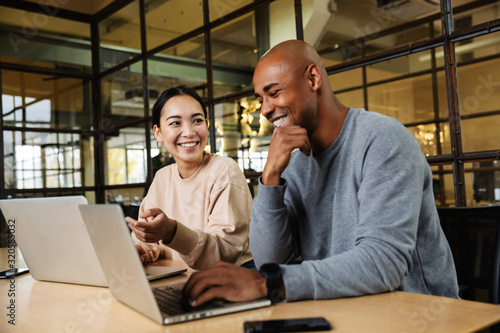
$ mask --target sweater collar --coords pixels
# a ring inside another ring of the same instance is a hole
[[[338,137],[336,139],[326,150],[316,155],[312,155],[315,160],[319,163],[326,158],[327,158],[338,153],[347,135],[351,128],[352,121],[351,120],[353,116],[354,110],[352,107],[350,107],[347,114],[340,132]]]

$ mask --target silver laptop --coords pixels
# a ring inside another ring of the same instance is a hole
[[[230,302],[217,302],[201,308],[190,308],[182,303],[181,296],[181,290],[182,286],[176,285],[177,289],[167,286],[151,288],[146,278],[139,255],[133,243],[128,236],[128,228],[122,223],[123,219],[121,208],[115,205],[81,205],[80,210],[107,280],[111,292],[115,298],[148,317],[161,324],[169,324],[258,308],[270,305],[270,301],[266,299],[260,299],[255,301],[234,303]],[[111,239],[120,239],[124,242],[110,242]]]
[[[88,204],[84,196],[68,196],[66,197],[56,197],[21,199],[0,200],[0,208],[6,220],[15,220],[15,240],[34,279],[39,280],[97,286],[109,286],[103,272],[79,210],[79,206]],[[183,272],[179,268],[147,266],[149,281]]]
[[[87,204],[86,198],[82,196],[70,196],[66,197],[56,197],[0,200],[0,208],[6,220],[15,220],[15,240],[34,279],[47,281],[99,286],[107,286],[106,280],[99,263],[78,208],[82,204]]]
[[[109,228],[109,237],[102,240],[106,242],[106,247],[115,248],[122,248],[132,246],[138,256],[136,248],[132,240],[131,235],[126,223],[122,208],[114,203],[109,205],[81,205],[78,207],[79,213],[84,222],[86,234],[89,236],[92,243],[94,242],[88,227],[89,223],[93,225],[97,225],[97,228]],[[142,265],[143,272],[149,282],[162,278],[178,275],[187,271],[187,268],[177,267],[146,265]],[[104,271],[101,264],[101,259],[98,252],[97,255],[99,267]],[[111,213],[106,207],[112,207]],[[93,243],[94,252],[97,251]],[[121,232],[124,228],[125,233]]]

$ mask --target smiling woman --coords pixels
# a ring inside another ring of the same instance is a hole
[[[143,262],[150,262],[162,258],[182,260],[195,269],[206,269],[219,260],[252,267],[253,263],[248,246],[248,237],[252,198],[245,177],[234,160],[206,152],[205,148],[208,138],[208,126],[205,107],[199,95],[193,90],[185,86],[176,86],[163,92],[153,107],[153,130],[157,141],[163,143],[166,149],[175,159],[176,163],[165,167],[157,172],[147,195],[142,202],[138,221],[127,217],[138,250]]]
[[[177,163],[181,178],[189,178],[197,170],[204,158],[204,151],[208,138],[208,125],[204,108],[200,101],[190,95],[180,95],[172,97],[163,104],[159,124],[155,123],[153,128],[156,140],[163,143],[167,151],[173,156]],[[154,108],[159,108],[159,104],[155,104]],[[159,101],[164,100],[160,97]]]

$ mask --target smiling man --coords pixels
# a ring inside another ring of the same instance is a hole
[[[321,58],[313,48],[302,41],[292,40],[277,45],[262,57],[254,72],[255,95],[261,103],[262,114],[275,126],[266,163],[252,208],[252,221],[250,227],[250,248],[260,272],[250,271],[220,263],[207,271],[194,274],[185,286],[185,295],[196,305],[216,296],[235,301],[267,296],[273,301],[348,297],[397,290],[453,297],[458,297],[458,286],[452,255],[440,225],[434,201],[431,170],[414,137],[400,122],[383,115],[342,105],[333,93]]]

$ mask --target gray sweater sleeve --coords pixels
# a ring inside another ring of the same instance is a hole
[[[422,259],[438,264],[443,256],[450,258],[435,219],[431,221],[418,221],[422,217],[427,218],[435,208],[432,193],[432,176],[425,158],[411,134],[400,124],[395,126],[393,121],[370,122],[369,127],[359,129],[363,135],[352,135],[359,137],[328,161],[328,175],[315,182],[325,186],[308,188],[307,182],[301,182],[298,186],[295,180],[309,177],[313,170],[308,170],[306,158],[297,153],[284,177],[291,180],[280,187],[268,187],[261,183],[252,208],[252,221],[250,231],[250,245],[257,267],[267,262],[276,262],[281,264],[288,300],[334,298],[379,293],[399,288],[415,263],[413,259],[426,252],[436,251],[435,258]],[[411,285],[423,285],[422,289],[413,291],[427,293],[423,274],[416,274],[426,269],[419,266],[411,277]],[[417,234],[422,238],[422,242],[432,239],[432,243],[424,244],[422,253],[418,253]],[[300,254],[304,260],[300,265],[284,265]],[[330,204],[332,213],[325,218],[325,208]],[[295,230],[295,221],[300,221],[299,232]],[[323,241],[330,230],[328,243]]]
[[[277,263],[282,264],[289,263],[298,257],[298,253],[294,231],[293,218],[294,214],[291,208],[285,204],[284,198],[286,186],[286,181],[282,180],[284,184],[277,186],[265,186],[259,177],[258,191],[258,195],[254,200],[252,207],[252,221],[250,225],[249,238],[254,240],[250,242],[250,249],[257,267],[265,263]]]

